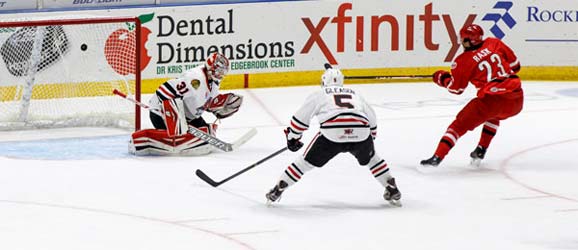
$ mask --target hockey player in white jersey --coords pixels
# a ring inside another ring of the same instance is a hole
[[[322,167],[337,154],[344,152],[349,152],[355,157],[360,165],[367,167],[374,177],[385,189],[383,196],[384,199],[394,205],[400,205],[401,195],[385,161],[376,154],[373,141],[376,135],[377,128],[375,112],[364,100],[361,96],[351,89],[343,86],[344,77],[340,70],[325,64],[326,70],[322,77],[322,88],[309,96],[301,107],[297,111],[292,118],[289,126],[285,131],[288,149],[294,152],[299,150],[304,144],[300,141],[303,132],[309,128],[310,120],[316,116],[320,124],[320,131],[314,138],[303,154],[287,167],[277,183],[266,195],[267,201],[272,202],[278,201],[281,195],[286,189],[300,180],[305,173],[317,167]]]
[[[150,119],[155,129],[142,130],[134,133],[132,137],[132,151],[137,155],[160,154],[176,154],[197,155],[209,153],[211,148],[207,143],[187,133],[188,126],[195,127],[210,135],[215,135],[217,124],[207,124],[201,115],[205,111],[211,112],[219,119],[227,118],[238,111],[243,101],[242,96],[231,93],[219,94],[220,83],[228,72],[229,68],[229,61],[225,56],[219,53],[212,53],[203,64],[184,72],[180,77],[169,80],[160,85],[149,102],[150,114]]]

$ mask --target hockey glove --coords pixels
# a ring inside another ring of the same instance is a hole
[[[243,97],[239,95],[232,93],[228,93],[224,94],[220,94],[216,97],[212,99],[207,110],[215,115],[219,119],[223,119],[229,117],[238,111],[243,101]]]
[[[285,129],[284,132],[286,136],[287,142],[287,147],[290,151],[295,152],[299,150],[304,144],[299,140],[301,139],[292,138],[290,139],[288,135],[289,135],[289,131],[290,129],[289,127]]]
[[[450,72],[443,70],[437,70],[433,75],[433,82],[437,84],[439,86],[444,88],[448,88],[447,87],[452,78]]]

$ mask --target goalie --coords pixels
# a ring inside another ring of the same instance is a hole
[[[154,129],[146,129],[133,133],[131,142],[129,146],[129,151],[137,155],[202,155],[210,153],[213,148],[206,142],[188,133],[188,126],[192,126],[210,135],[215,136],[218,125],[214,123],[208,124],[202,117],[204,110],[213,113],[219,120],[229,117],[238,111],[243,101],[243,97],[232,93],[219,94],[220,83],[229,70],[229,61],[224,55],[217,53],[212,53],[203,64],[184,72],[182,76],[167,81],[161,84],[149,101],[150,119]]]

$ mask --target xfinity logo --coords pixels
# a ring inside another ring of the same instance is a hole
[[[494,23],[492,27],[491,26],[490,31],[497,38],[501,39],[506,35],[498,25],[499,22],[503,22],[508,28],[512,29],[516,25],[516,21],[513,18],[509,13],[509,10],[512,8],[513,4],[512,2],[500,1],[494,5],[493,9],[497,10],[499,13],[489,13],[484,16],[481,20],[488,21],[493,21]]]
[[[400,41],[405,42],[405,51],[413,51],[417,44],[414,44],[414,37],[417,32],[423,32],[423,45],[427,50],[434,51],[439,50],[439,43],[433,40],[433,33],[445,32],[442,30],[434,30],[434,22],[442,22],[449,39],[442,41],[443,42],[450,41],[451,46],[444,60],[446,62],[450,62],[456,54],[460,46],[458,36],[459,29],[474,22],[477,14],[470,14],[463,20],[455,22],[450,14],[440,14],[434,13],[432,3],[425,5],[422,14],[416,16],[411,14],[402,17],[398,17],[388,14],[369,16],[350,16],[345,13],[353,8],[352,3],[343,3],[338,7],[336,16],[332,17],[323,17],[316,23],[309,18],[305,17],[301,19],[310,35],[300,53],[307,54],[315,46],[320,50],[330,64],[338,64],[333,52],[326,44],[323,35],[334,36],[337,43],[334,51],[338,53],[344,52],[346,48],[345,43],[345,36],[350,37],[354,36],[356,42],[353,49],[358,52],[366,51],[366,45],[365,41],[366,33],[369,33],[369,37],[370,51],[380,51],[380,46],[384,47],[388,44],[391,51],[400,51]],[[323,34],[324,28],[329,25],[335,25],[337,30],[335,34]],[[380,37],[380,29],[387,29],[391,30],[391,37],[388,38]],[[369,18],[370,22],[369,27],[366,27],[365,18]],[[400,32],[400,27],[404,27],[406,32]],[[400,38],[400,33],[405,34],[405,37]],[[383,41],[390,41],[389,43]]]

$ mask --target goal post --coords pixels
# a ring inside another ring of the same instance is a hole
[[[116,127],[140,130],[140,107],[115,96],[113,90],[118,89],[140,101],[142,55],[145,51],[142,37],[141,23],[137,17],[100,17],[64,18],[46,17],[47,19],[8,21],[0,21],[0,130],[90,126]]]

